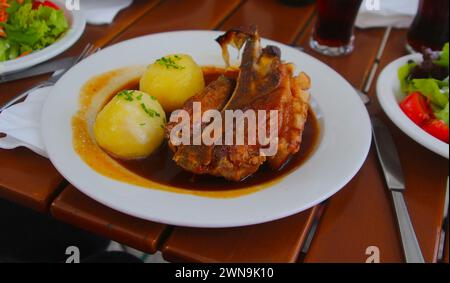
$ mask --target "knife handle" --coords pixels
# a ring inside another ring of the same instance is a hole
[[[405,257],[407,263],[423,263],[425,262],[417,239],[412,224],[402,192],[395,191],[391,191],[399,228]]]

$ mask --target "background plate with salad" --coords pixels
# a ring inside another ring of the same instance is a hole
[[[406,96],[400,104],[400,107],[407,116],[417,125],[425,131],[436,138],[449,144],[449,44],[447,43],[442,52],[433,52],[430,50],[423,50],[423,60],[419,62],[411,60],[399,69],[398,75],[402,91]]]
[[[85,25],[85,20],[80,11],[68,11],[65,7],[65,1],[61,0],[47,1],[25,0],[0,0],[0,73],[5,73],[17,71],[37,64],[52,58],[63,52],[75,43],[84,31]]]
[[[389,117],[399,128],[416,141],[431,150],[449,159],[449,52],[449,47],[447,43],[441,52],[432,52],[428,50],[424,50],[423,54],[416,54],[403,57],[393,62],[385,68],[378,79],[377,88],[378,99],[383,109]]]

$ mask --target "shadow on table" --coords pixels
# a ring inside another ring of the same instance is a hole
[[[42,215],[28,209],[16,205],[2,199],[0,199],[0,262],[65,262],[71,256],[66,254],[67,247],[76,247],[79,251],[80,259],[90,258],[94,255],[104,252],[110,242],[110,240],[97,236],[58,221],[47,215]]]

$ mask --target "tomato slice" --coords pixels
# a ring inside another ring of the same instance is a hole
[[[49,7],[56,10],[60,10],[60,8],[54,3],[50,1],[34,1],[33,4],[32,8],[34,9],[38,9],[40,6],[44,6]]]
[[[432,119],[423,124],[422,128],[427,132],[433,136],[447,143],[449,143],[449,128],[445,122],[441,120],[436,119]]]
[[[429,104],[423,95],[418,92],[413,92],[405,98],[405,99],[400,105],[400,107],[403,111],[412,121],[418,125],[422,125],[425,122],[429,120],[434,116],[431,108]]]

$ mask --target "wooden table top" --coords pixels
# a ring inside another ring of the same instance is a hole
[[[345,188],[324,203],[309,210],[278,221],[246,227],[227,229],[202,229],[174,227],[133,218],[108,208],[85,196],[65,181],[48,160],[38,156],[27,149],[21,148],[13,150],[0,150],[0,197],[22,204],[43,213],[50,213],[56,218],[152,254],[160,249],[167,260],[177,262],[365,262],[368,257],[366,250],[373,245],[379,249],[381,262],[404,262],[401,245],[389,196],[375,152],[373,148],[361,170]],[[349,56],[337,58],[325,57],[311,51],[308,46],[309,37],[315,21],[315,10],[313,5],[302,7],[287,6],[276,0],[135,0],[133,5],[120,13],[112,25],[88,26],[80,41],[61,56],[78,54],[86,43],[91,42],[103,47],[128,39],[148,34],[173,30],[200,29],[218,29],[222,30],[241,25],[258,24],[262,36],[285,43],[303,47],[307,53],[317,58],[336,70],[356,88],[363,89],[379,52],[386,29],[356,30],[356,51]],[[373,101],[368,107],[369,113],[385,121],[395,138],[406,179],[406,200],[418,239],[427,262],[436,262],[438,251],[449,161],[425,149],[406,136],[387,119],[376,100],[374,86],[369,93]],[[389,36],[386,47],[380,59],[381,68],[393,60],[406,54],[404,48],[406,30],[393,30]],[[35,83],[47,76],[39,77],[0,85],[0,104]],[[448,233],[445,259],[448,263]]]

